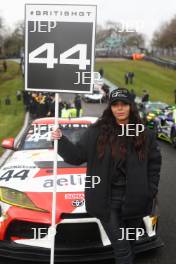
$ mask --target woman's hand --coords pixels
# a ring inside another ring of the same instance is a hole
[[[58,128],[57,129],[53,129],[53,131],[51,133],[51,140],[57,140],[61,139],[62,135],[62,131]]]

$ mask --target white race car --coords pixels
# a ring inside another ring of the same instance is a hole
[[[85,102],[90,103],[102,103],[106,101],[105,95],[99,91],[98,92],[97,90],[92,93],[94,94],[86,94],[82,97]]]
[[[20,144],[14,149],[14,139],[4,139],[2,143],[2,147],[15,150],[12,155],[4,165],[0,168],[0,255],[9,258],[34,261],[49,262],[51,242],[50,238],[51,224],[52,200],[52,194],[54,181],[53,174],[53,146],[49,136],[54,123],[54,118],[41,118],[33,121],[22,138]],[[103,228],[99,219],[91,216],[86,212],[84,196],[84,177],[86,174],[86,163],[79,166],[74,166],[67,163],[58,155],[57,196],[57,206],[56,215],[57,231],[55,239],[55,262],[72,262],[98,260],[112,258],[113,254],[111,244],[106,233]],[[142,251],[161,246],[163,244],[157,234],[157,216],[147,216],[143,222],[143,226],[145,233],[136,244],[136,252]],[[58,123],[63,132],[72,142],[76,142],[89,125],[95,122],[97,118],[93,117],[81,117],[83,118],[65,119],[58,119]]]

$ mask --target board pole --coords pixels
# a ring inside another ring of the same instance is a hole
[[[58,140],[54,140],[54,151],[53,174],[53,178],[54,180],[52,198],[52,216],[51,235],[51,247],[50,260],[50,264],[54,264],[54,256],[55,244],[56,226],[56,212],[57,188],[57,154],[58,144]],[[54,129],[57,129],[58,125],[58,121],[59,103],[59,93],[55,93],[55,114],[54,125]]]

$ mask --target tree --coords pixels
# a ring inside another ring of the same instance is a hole
[[[160,26],[160,28],[156,31],[155,32],[152,39],[152,45],[153,47],[163,49],[170,50],[174,51],[174,50],[176,47],[176,16],[174,16],[170,21],[166,22]]]
[[[24,21],[23,23],[22,21],[17,23],[15,28],[12,33],[8,34],[4,40],[4,47],[5,55],[8,56],[20,56],[21,49],[24,47]]]
[[[140,48],[144,48],[145,44],[145,40],[144,35],[140,33],[134,32],[133,34],[128,36],[126,44],[128,46],[133,47],[135,46],[140,49]]]
[[[0,56],[1,56],[3,52],[3,48],[4,34],[4,24],[3,19],[4,18],[0,17]]]

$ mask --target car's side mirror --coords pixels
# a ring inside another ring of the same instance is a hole
[[[10,149],[14,150],[15,149],[14,145],[15,139],[13,138],[6,138],[8,139],[3,139],[1,145],[2,147],[6,149]]]

